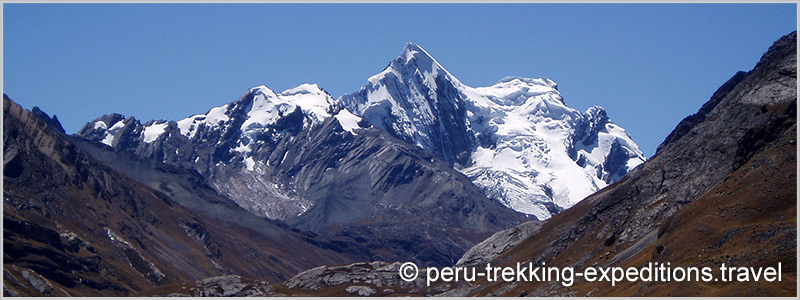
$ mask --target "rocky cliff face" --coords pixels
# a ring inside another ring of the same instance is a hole
[[[543,222],[534,220],[516,226],[496,233],[474,246],[463,255],[456,264],[456,266],[467,266],[482,267],[504,253],[524,240],[536,231],[540,229]]]
[[[359,258],[358,252],[341,245],[359,245],[354,240],[328,240],[253,215],[215,192],[199,174],[151,161],[113,152],[65,135],[58,122],[36,108],[29,112],[4,96],[4,199],[3,203],[4,295],[41,296],[73,296],[128,295],[154,287],[227,274],[238,274],[271,282],[282,281],[303,270],[320,265],[369,259],[368,255]]]

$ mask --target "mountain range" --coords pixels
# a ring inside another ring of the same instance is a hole
[[[611,121],[603,108],[595,106],[582,113],[567,106],[552,79],[507,77],[492,86],[474,88],[461,83],[422,48],[412,43],[359,90],[335,99],[316,84],[306,84],[278,93],[265,86],[252,87],[236,100],[179,121],[142,121],[114,113],[90,121],[75,135],[67,135],[57,120],[35,107],[27,111],[4,95],[4,295],[196,295],[574,295],[785,295],[795,291],[796,270],[784,269],[787,279],[780,284],[691,284],[682,289],[668,289],[676,284],[636,283],[619,290],[581,280],[568,289],[555,283],[519,282],[444,283],[428,287],[398,280],[398,262],[411,261],[423,267],[529,262],[560,266],[616,265],[637,266],[652,260],[711,266],[724,262],[767,266],[781,260],[788,267],[796,265],[796,32],[776,41],[752,71],[735,74],[698,112],[680,122],[648,161],[624,129]]]
[[[86,124],[77,134],[83,138],[103,143],[118,150],[196,170],[208,177],[216,189],[254,213],[274,219],[286,220],[302,214],[317,202],[302,192],[309,184],[275,177],[271,170],[289,160],[290,165],[309,163],[295,159],[295,154],[276,147],[283,138],[327,130],[322,124],[331,117],[342,130],[357,137],[359,130],[371,127],[379,129],[400,140],[432,153],[435,157],[464,174],[488,197],[519,212],[546,219],[617,180],[646,159],[625,130],[611,121],[603,108],[596,106],[582,113],[567,106],[552,79],[508,77],[489,87],[472,88],[463,84],[446,70],[420,46],[410,43],[383,71],[369,78],[368,83],[356,92],[334,99],[316,84],[306,84],[278,93],[265,86],[251,88],[238,100],[178,121],[150,121],[145,123],[118,114],[106,115]]]

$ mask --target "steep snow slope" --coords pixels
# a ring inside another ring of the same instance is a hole
[[[355,93],[341,96],[338,101],[349,110],[366,118],[374,125],[405,141],[432,152],[448,163],[466,164],[469,160],[469,154],[472,150],[474,136],[470,131],[469,125],[462,120],[466,110],[466,99],[460,91],[462,85],[422,48],[412,44],[408,44],[402,54],[395,58],[384,71],[369,78],[368,83]]]
[[[558,92],[554,82],[545,78],[536,79],[515,77],[507,77],[491,87],[463,88],[470,99],[479,99],[478,103],[488,103],[476,111],[472,124],[481,129],[479,133],[489,137],[489,145],[478,145],[472,156],[472,165],[460,170],[486,191],[489,196],[518,211],[535,215],[538,219],[545,219],[563,209],[570,207],[585,197],[623,176],[626,172],[645,161],[638,147],[621,127],[611,123],[603,109],[596,106],[583,113],[567,106]]]
[[[446,70],[420,46],[409,43],[402,52],[381,72],[369,78],[368,83],[356,92],[338,98],[344,107],[363,116],[377,127],[384,129],[394,136],[430,151],[465,174],[490,197],[513,209],[545,219],[573,205],[588,195],[613,182],[644,161],[645,157],[623,128],[613,123],[601,107],[595,106],[583,113],[567,106],[557,89],[556,83],[546,78],[505,77],[493,86],[474,88],[463,84]]]

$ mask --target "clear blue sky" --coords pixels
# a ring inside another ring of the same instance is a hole
[[[115,112],[145,120],[157,119],[178,120],[236,99],[250,87],[263,84],[279,91],[305,83],[317,83],[335,97],[357,90],[372,75],[382,70],[410,40],[422,46],[462,82],[472,86],[487,86],[508,75],[551,78],[556,81],[568,105],[582,111],[595,104],[606,108],[610,117],[628,131],[648,157],[682,118],[697,111],[719,86],[739,70],[750,70],[774,41],[797,28],[796,4],[349,4],[4,4],[3,89],[10,97],[29,109],[35,106],[58,116],[68,133],[75,133],[83,124],[103,114]]]

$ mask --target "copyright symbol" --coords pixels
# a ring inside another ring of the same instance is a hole
[[[410,262],[405,262],[407,263],[402,264],[399,270],[399,274],[402,280],[409,282],[415,280],[418,276],[418,272],[419,272],[418,268],[414,263]]]

